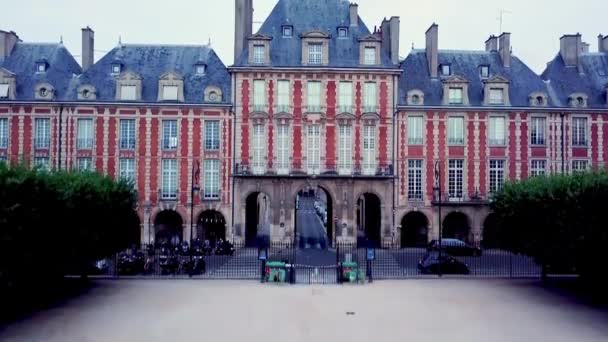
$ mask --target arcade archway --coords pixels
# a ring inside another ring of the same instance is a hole
[[[157,214],[154,221],[154,229],[155,243],[158,244],[169,243],[175,245],[181,243],[183,236],[183,220],[181,216],[178,212],[171,210],[164,210]]]
[[[381,247],[381,201],[377,195],[370,193],[364,193],[357,201],[357,244],[360,246]]]
[[[333,201],[329,192],[323,187],[318,186],[304,189],[298,192],[295,199],[294,232],[295,243],[302,248],[310,247],[323,249],[333,245],[334,234],[333,233]]]
[[[442,233],[443,238],[453,238],[468,242],[470,241],[470,222],[468,217],[464,213],[458,212],[452,212],[446,216],[443,222]]]
[[[214,242],[220,239],[225,241],[226,237],[226,221],[223,215],[219,211],[211,210],[206,210],[200,214],[197,223],[197,238],[201,239],[202,241],[207,240]]]
[[[428,241],[428,231],[429,223],[427,217],[423,213],[416,211],[412,211],[404,216],[401,222],[401,247],[423,247],[427,245]]]
[[[249,247],[259,246],[260,244],[269,242],[270,236],[269,216],[270,204],[270,199],[266,194],[259,192],[254,192],[247,196],[246,201],[245,235],[245,245]]]

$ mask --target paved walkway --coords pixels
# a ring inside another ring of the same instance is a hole
[[[264,285],[254,282],[228,281],[153,280],[143,281],[103,281],[86,296],[71,300],[65,306],[42,312],[29,319],[12,325],[0,332],[0,341],[79,341],[215,341],[248,341],[252,342],[285,341],[380,341],[384,342],[401,341],[525,342],[530,341],[579,342],[608,340],[608,315],[584,305],[575,303],[525,281],[483,280],[444,280],[385,281],[363,286],[282,286]]]

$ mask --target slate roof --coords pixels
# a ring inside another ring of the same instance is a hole
[[[0,67],[5,69],[16,75],[16,100],[25,101],[35,100],[35,88],[37,84],[45,82],[51,84],[55,89],[55,99],[59,100],[66,96],[68,87],[70,82],[74,76],[82,72],[81,68],[69,51],[61,43],[31,43],[17,42],[10,55],[0,60]],[[47,71],[43,73],[37,73],[36,62],[43,59],[47,60],[48,66]]]
[[[231,103],[231,79],[226,67],[213,50],[207,46],[169,45],[152,45],[122,44],[113,49],[71,83],[69,100],[77,101],[77,88],[82,85],[92,85],[97,89],[97,102],[116,102],[115,95],[117,75],[112,74],[112,65],[116,60],[121,62],[123,72],[130,71],[135,73],[142,78],[142,103],[158,102],[158,86],[160,77],[167,72],[175,72],[181,75],[184,81],[184,103],[196,104],[204,103],[204,90],[209,86],[218,86],[222,91],[222,103]],[[197,75],[195,65],[202,62],[207,65],[205,75]]]
[[[276,67],[301,67],[302,55],[301,34],[312,31],[320,31],[330,34],[329,45],[329,67],[360,67],[359,60],[359,39],[368,37],[371,33],[359,16],[358,26],[350,26],[350,2],[346,0],[279,0],[257,33],[265,35],[273,38],[270,43],[270,65]],[[370,68],[395,68],[386,52],[381,50],[381,64]],[[235,63],[235,66],[249,66],[248,59],[248,46],[245,46],[243,53]],[[293,36],[289,38],[283,38],[282,29],[283,25],[293,25]],[[348,38],[337,38],[338,27],[348,27]]]
[[[452,75],[462,76],[469,82],[468,91],[470,106],[483,106],[483,92],[484,86],[479,67],[484,64],[490,66],[490,77],[500,76],[509,80],[510,101],[512,107],[529,107],[529,95],[536,91],[548,93],[546,83],[517,57],[512,56],[510,68],[504,68],[499,52],[471,51],[439,50],[439,64],[451,64]],[[413,50],[402,63],[401,67],[403,71],[399,83],[399,105],[407,105],[406,98],[408,91],[415,89],[421,90],[424,94],[424,105],[431,106],[442,106],[443,92],[443,85],[441,78],[434,80],[430,78],[425,50]],[[553,104],[549,98],[549,106]]]
[[[559,106],[568,106],[568,98],[572,93],[581,92],[588,95],[588,107],[593,108],[607,108],[606,99],[606,90],[608,87],[608,54],[604,53],[583,53],[580,59],[583,70],[583,74],[579,74],[577,67],[566,67],[560,53],[548,64],[546,70],[542,73],[542,78],[548,81],[552,93]]]

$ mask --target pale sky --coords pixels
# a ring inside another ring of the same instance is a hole
[[[417,1],[397,0],[358,0],[360,15],[371,30],[385,17],[401,16],[400,56],[405,57],[413,45],[417,48],[424,48],[424,32],[435,21],[439,26],[439,49],[483,49],[485,40],[492,34],[498,34],[500,29],[499,18],[501,9],[507,11],[503,17],[503,31],[512,32],[513,52],[539,74],[548,62],[555,56],[559,48],[559,38],[562,34],[580,32],[587,43],[591,44],[591,51],[597,51],[597,34],[608,34],[608,0],[513,0],[509,1],[487,0],[421,0]],[[65,44],[80,63],[81,46],[80,29],[88,25],[95,30],[96,59],[117,45],[119,35],[124,43],[187,44],[206,44],[210,38],[212,46],[227,66],[233,63],[234,0],[162,0],[108,0],[92,2],[77,0],[0,0],[11,4],[1,6],[3,10],[0,29],[17,31],[22,40],[32,42],[59,42],[61,35]],[[278,0],[254,0],[254,21],[260,22],[264,20]],[[254,32],[260,26],[254,23]]]

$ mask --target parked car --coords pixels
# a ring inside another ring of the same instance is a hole
[[[470,272],[468,265],[449,255],[443,255],[442,254],[440,258],[438,252],[428,252],[419,262],[418,267],[419,271],[423,274],[439,274],[440,271],[442,275],[443,274],[469,274]]]
[[[461,240],[448,238],[449,239],[442,239],[441,243],[442,251],[444,251],[448,254],[456,256],[481,256],[483,251],[479,248],[471,245]],[[432,240],[427,247],[427,251],[439,251],[439,240]]]

